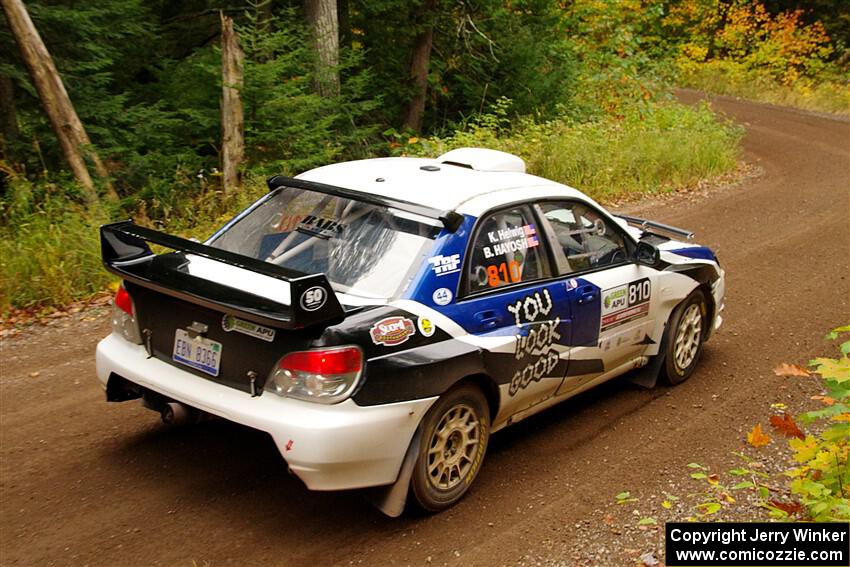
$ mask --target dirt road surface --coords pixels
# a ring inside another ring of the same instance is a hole
[[[821,337],[826,331],[850,320],[848,265],[850,254],[850,126],[847,121],[723,98],[713,105],[747,127],[744,159],[763,168],[764,175],[697,200],[683,199],[651,205],[650,217],[696,231],[699,240],[715,248],[728,275],[728,295],[724,326],[709,344],[695,377],[675,389],[642,390],[622,380],[610,383],[496,435],[474,489],[464,501],[446,513],[431,517],[385,518],[355,493],[309,493],[286,469],[271,440],[264,435],[220,420],[177,431],[166,430],[153,414],[134,403],[107,405],[94,375],[94,346],[109,331],[106,310],[87,312],[49,328],[36,328],[3,342],[0,387],[0,562],[4,565],[287,565],[405,565],[630,564],[596,519],[620,490],[655,496],[692,460],[721,468],[755,422],[764,421],[771,402],[784,401],[794,410],[811,394],[770,371],[778,362],[804,362],[813,354],[829,352]]]

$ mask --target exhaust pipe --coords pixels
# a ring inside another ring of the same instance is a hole
[[[178,402],[154,392],[147,390],[142,395],[141,403],[143,407],[150,409],[159,413],[163,423],[169,426],[179,426],[195,424],[208,419],[212,419],[214,416],[195,408],[182,403]]]
[[[168,402],[163,405],[160,413],[163,423],[170,426],[180,426],[198,422],[200,415],[195,409],[178,402]]]

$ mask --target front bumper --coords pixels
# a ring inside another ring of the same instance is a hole
[[[208,413],[269,433],[292,471],[312,490],[339,490],[384,485],[395,482],[406,451],[415,431],[424,415],[437,397],[376,406],[359,406],[350,399],[333,406],[285,398],[269,393],[254,397],[247,393],[201,378],[155,358],[149,358],[143,346],[132,344],[113,333],[98,344],[96,354],[97,375],[104,388],[113,373],[141,386]]]
[[[721,314],[725,307],[725,270],[718,267],[719,273],[719,277],[712,285],[712,294],[715,307],[713,324],[710,328],[711,332],[717,331],[722,324],[722,318]]]

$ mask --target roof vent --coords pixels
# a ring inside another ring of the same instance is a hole
[[[504,152],[490,149],[478,148],[459,148],[443,154],[437,158],[437,162],[446,164],[469,168],[477,171],[498,172],[525,172],[525,162],[517,156]]]

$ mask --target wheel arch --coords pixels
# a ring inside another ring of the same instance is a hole
[[[720,277],[716,264],[705,262],[707,263],[694,263],[673,265],[667,268],[667,270],[685,275],[693,279],[698,284],[695,289],[699,289],[704,295],[707,310],[706,319],[708,322],[713,322],[717,313],[717,308],[715,298],[713,291],[713,285]],[[709,323],[704,332],[704,337],[707,341],[711,333],[711,330],[713,326]],[[676,304],[670,312],[671,316],[676,307],[686,300],[693,291],[692,290]]]
[[[477,373],[470,375],[464,376],[452,385],[452,387],[467,383],[472,384],[479,388],[485,396],[490,414],[490,419],[492,424],[498,412],[500,405],[500,394],[498,386],[493,378],[483,373]]]
[[[707,340],[711,333],[713,326],[711,323],[715,319],[717,307],[710,283],[704,282],[697,287],[703,292],[707,311],[706,316],[706,324],[703,333],[704,338]]]

